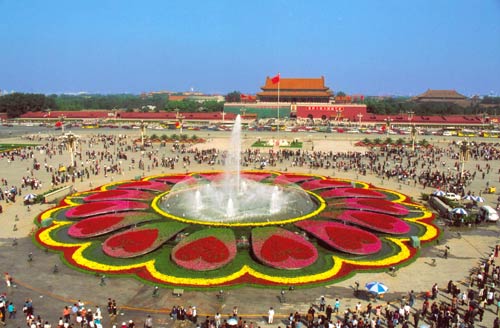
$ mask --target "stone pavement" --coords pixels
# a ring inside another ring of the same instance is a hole
[[[284,327],[286,323],[279,320],[288,318],[290,312],[306,313],[311,304],[318,305],[320,296],[324,295],[329,305],[339,298],[342,303],[341,311],[353,307],[360,299],[364,307],[368,302],[365,293],[354,294],[354,282],[359,282],[362,290],[366,282],[377,280],[389,285],[390,290],[378,304],[387,302],[396,303],[411,290],[422,296],[436,282],[442,289],[449,280],[461,282],[464,290],[469,274],[469,270],[477,265],[479,260],[489,254],[493,246],[498,243],[499,231],[496,224],[485,225],[477,228],[445,229],[438,243],[421,249],[421,255],[415,262],[398,270],[395,277],[385,272],[357,274],[350,278],[330,286],[285,291],[285,303],[279,303],[280,289],[253,288],[247,287],[223,290],[225,297],[223,302],[216,297],[218,290],[198,292],[186,290],[181,297],[175,297],[170,289],[161,289],[158,297],[152,297],[153,288],[133,279],[121,278],[107,278],[104,286],[100,286],[100,278],[96,275],[78,272],[65,266],[56,254],[38,249],[33,245],[30,235],[33,225],[33,217],[50,205],[33,205],[30,212],[19,201],[14,204],[4,205],[4,212],[0,216],[0,268],[14,277],[16,287],[7,287],[3,283],[0,292],[6,292],[9,299],[14,301],[18,309],[18,320],[6,320],[9,326],[20,326],[25,323],[20,310],[25,298],[33,298],[35,311],[54,325],[62,314],[63,307],[82,299],[91,309],[98,304],[105,313],[107,298],[117,299],[120,314],[117,319],[118,323],[132,319],[141,325],[147,314],[152,314],[156,327],[178,326],[167,316],[172,305],[197,306],[200,322],[206,315],[212,316],[219,311],[227,319],[234,306],[238,306],[240,315],[248,322],[253,321],[257,326]],[[32,161],[8,163],[4,159],[0,161],[0,177],[15,178],[25,175],[27,167],[31,166]],[[101,185],[114,179],[123,180],[145,173],[146,175],[172,171],[161,168],[147,173],[137,169],[124,172],[124,176],[100,176],[93,179],[93,186]],[[400,191],[418,199],[421,189],[385,180],[384,187]],[[267,311],[271,305],[276,311],[276,319],[273,325],[266,324]],[[476,327],[490,327],[494,317],[493,311],[486,311],[484,322]],[[329,149],[332,140],[314,140],[315,149]],[[335,150],[352,149],[352,140],[336,142]],[[223,147],[226,142],[226,138],[215,138],[210,143],[211,147]],[[76,181],[74,186],[79,192],[90,188],[88,183]],[[356,172],[336,172],[336,176],[357,179]],[[380,178],[368,175],[359,179],[380,185]],[[68,154],[52,157],[52,163],[65,162]],[[442,257],[445,246],[449,246],[451,250],[447,260]],[[189,171],[206,170],[205,166],[191,165]],[[490,179],[498,182],[496,174],[498,168],[493,167]],[[105,327],[111,327],[111,321],[105,316],[103,323]],[[308,168],[294,168],[293,172],[309,172]],[[330,171],[318,170],[313,173],[332,175]],[[474,188],[483,188],[483,181],[476,181]],[[414,308],[420,308],[423,297],[419,297]],[[486,195],[491,203],[495,202],[496,195]],[[29,252],[33,252],[33,261],[27,261]],[[50,189],[45,176],[44,190]],[[58,266],[59,272],[53,273],[54,264]],[[247,140],[243,147],[248,147],[252,140]],[[13,246],[13,238],[17,238],[17,245]],[[447,300],[446,295],[441,295],[442,300]],[[428,188],[425,192],[429,193],[433,190]],[[17,230],[12,229],[15,223]]]

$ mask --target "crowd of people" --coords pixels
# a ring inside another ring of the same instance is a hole
[[[96,135],[80,139],[74,152],[73,164],[64,156],[67,145],[59,139],[41,139],[41,145],[13,150],[0,153],[0,160],[9,165],[26,165],[26,173],[18,177],[10,175],[1,178],[0,201],[13,201],[24,192],[39,191],[48,186],[52,188],[64,183],[79,181],[92,183],[96,176],[123,175],[125,171],[138,170],[145,175],[158,168],[174,170],[181,164],[183,170],[189,170],[195,165],[223,165],[227,159],[225,151],[216,148],[198,149],[196,145],[175,144],[170,147],[138,147],[135,139],[124,136]],[[480,194],[481,190],[470,190],[472,180],[483,179],[485,184],[491,180],[492,167],[498,167],[497,163],[500,159],[500,150],[493,146],[485,144],[472,144],[469,150],[471,159],[479,162],[471,169],[463,169],[460,159],[460,145],[453,142],[446,146],[423,148],[415,152],[405,148],[386,146],[376,149],[343,152],[310,150],[271,149],[267,150],[250,148],[242,151],[241,162],[244,167],[286,170],[301,167],[311,170],[323,169],[334,175],[343,172],[354,172],[358,175],[370,174],[378,179],[435,188],[452,191],[460,194],[473,193]],[[360,300],[354,308],[342,307],[342,299],[338,298],[329,305],[323,296],[304,313],[295,310],[290,315],[276,314],[274,307],[267,310],[268,324],[273,324],[278,316],[281,324],[292,328],[311,327],[339,328],[350,327],[417,327],[420,322],[425,322],[436,328],[451,328],[473,327],[476,322],[482,320],[485,311],[494,311],[498,314],[496,287],[499,283],[500,267],[495,265],[498,248],[474,272],[466,289],[453,282],[449,282],[446,289],[440,290],[435,284],[429,293],[416,294],[412,291],[399,302],[393,302],[383,305],[373,299],[362,305]],[[36,312],[30,299],[19,305],[5,293],[0,298],[1,321],[5,324],[12,320],[19,326],[16,304],[20,306],[29,328],[49,328],[53,325],[62,328],[102,327],[105,317],[98,306],[93,310],[80,302],[65,307],[58,321]],[[257,328],[257,320],[239,315],[237,306],[227,318],[219,313],[204,316],[203,320],[198,320],[198,309],[194,306],[185,307],[176,305],[168,313],[170,320],[190,322],[194,325],[209,328]],[[133,328],[138,324],[153,328],[152,315],[144,316],[143,322],[137,323],[130,319],[118,323],[116,301],[109,299],[107,306],[110,327]],[[498,327],[498,317],[490,327]],[[54,165],[55,155],[58,162]]]

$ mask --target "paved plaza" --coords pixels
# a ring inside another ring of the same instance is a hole
[[[418,296],[414,309],[420,308],[423,301],[423,296],[436,282],[443,291],[449,279],[455,281],[462,290],[466,290],[469,283],[470,270],[477,267],[480,261],[488,257],[499,240],[499,229],[495,223],[474,227],[449,228],[436,221],[438,226],[443,229],[442,236],[436,241],[420,250],[421,254],[413,263],[400,268],[394,276],[385,271],[376,273],[359,273],[341,282],[328,286],[290,290],[284,289],[284,302],[280,302],[281,289],[255,288],[246,287],[224,290],[224,299],[217,298],[218,289],[203,291],[185,290],[182,296],[174,296],[171,289],[160,289],[158,297],[153,297],[153,287],[130,278],[106,278],[103,285],[100,276],[79,272],[64,265],[58,255],[38,248],[33,244],[31,236],[35,227],[33,220],[37,214],[55,204],[36,204],[29,208],[23,205],[22,198],[14,203],[1,203],[4,212],[0,214],[0,269],[12,275],[16,286],[8,287],[3,283],[0,289],[19,309],[17,319],[7,319],[7,326],[20,327],[26,324],[21,309],[25,299],[32,298],[35,311],[55,326],[65,306],[81,300],[92,310],[97,305],[105,312],[108,298],[116,299],[120,313],[116,319],[117,325],[132,320],[141,326],[149,313],[154,318],[154,327],[169,327],[181,324],[168,317],[172,305],[197,306],[199,322],[219,311],[225,319],[229,318],[234,306],[238,306],[238,315],[248,322],[254,322],[254,326],[285,327],[288,323],[289,314],[295,312],[306,313],[311,306],[318,307],[320,296],[325,296],[327,304],[333,304],[336,298],[341,299],[341,315],[346,308],[354,309],[359,300],[365,307],[370,301],[374,304],[398,304],[413,289]],[[89,180],[70,182],[78,192],[113,181],[132,179],[137,176],[176,172],[218,170],[223,168],[219,165],[208,166],[192,163],[187,169],[179,164],[173,170],[160,167],[153,169],[133,167],[127,165],[131,158],[140,159],[141,151],[130,151],[122,175],[113,174],[94,176]],[[369,173],[364,177],[354,171],[311,169],[307,167],[291,167],[281,163],[271,169],[302,173],[315,173],[327,176],[343,177],[368,182],[409,195],[419,203],[421,193],[431,193],[435,189],[401,183],[394,179],[384,180]],[[363,138],[315,134],[311,135],[299,135],[304,142],[304,150],[344,152],[353,151],[365,152],[365,148],[354,146],[355,141]],[[22,161],[17,158],[13,161],[3,157],[0,161],[0,177],[7,179],[10,185],[20,185],[21,177],[31,174],[33,161],[29,159]],[[498,161],[490,161],[492,168],[484,179],[479,175],[468,188],[477,194],[485,188],[487,181],[492,186],[499,185]],[[389,287],[389,292],[380,300],[368,299],[368,295],[362,291],[368,281],[382,281]],[[208,143],[194,145],[191,147],[225,149],[228,144],[228,135],[202,132],[198,135],[208,138]],[[47,158],[43,152],[35,156],[42,164],[46,161],[54,167],[61,163],[67,165],[70,159],[67,152]],[[33,192],[38,193],[51,189],[50,176],[43,168],[33,173],[42,183],[42,189]],[[491,306],[486,310],[483,322],[477,322],[476,327],[492,327],[497,306]],[[257,137],[268,138],[264,135],[249,134],[244,136],[243,149],[249,148]],[[1,138],[0,143],[20,143],[29,141],[18,136]],[[270,306],[276,310],[276,318],[273,324],[267,324],[267,314]],[[467,169],[474,171],[477,163],[484,168],[486,162],[480,160],[466,162]],[[497,194],[483,194],[488,204],[496,206]],[[83,152],[92,149],[97,151],[102,150],[100,143],[90,147],[88,143],[83,145]],[[451,141],[441,139],[431,141],[437,146],[444,147]],[[103,322],[104,327],[112,327],[113,322],[105,314]],[[438,299],[450,302],[449,295],[442,291]],[[159,151],[173,157],[168,145]],[[355,282],[359,282],[361,292],[355,294]],[[442,256],[447,246],[450,250],[448,258]],[[33,253],[33,261],[28,261],[29,253]],[[129,140],[137,137],[130,132]],[[454,167],[450,161],[446,166]],[[25,188],[23,194],[31,191]],[[53,271],[57,264],[58,272]]]

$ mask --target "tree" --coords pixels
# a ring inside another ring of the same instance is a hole
[[[338,91],[335,95],[337,97],[345,97],[346,95],[346,93],[342,91]]]
[[[228,93],[225,98],[227,102],[240,102],[241,100],[241,92],[237,91],[233,91],[233,92]]]

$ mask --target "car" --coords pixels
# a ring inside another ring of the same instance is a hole
[[[456,201],[460,201],[461,199],[460,195],[454,194],[456,193],[448,192],[444,195],[444,199],[445,198],[449,200]]]
[[[499,215],[497,211],[493,208],[490,206],[485,205],[480,207],[479,210],[478,216],[480,220],[484,221],[495,222],[499,220]]]

